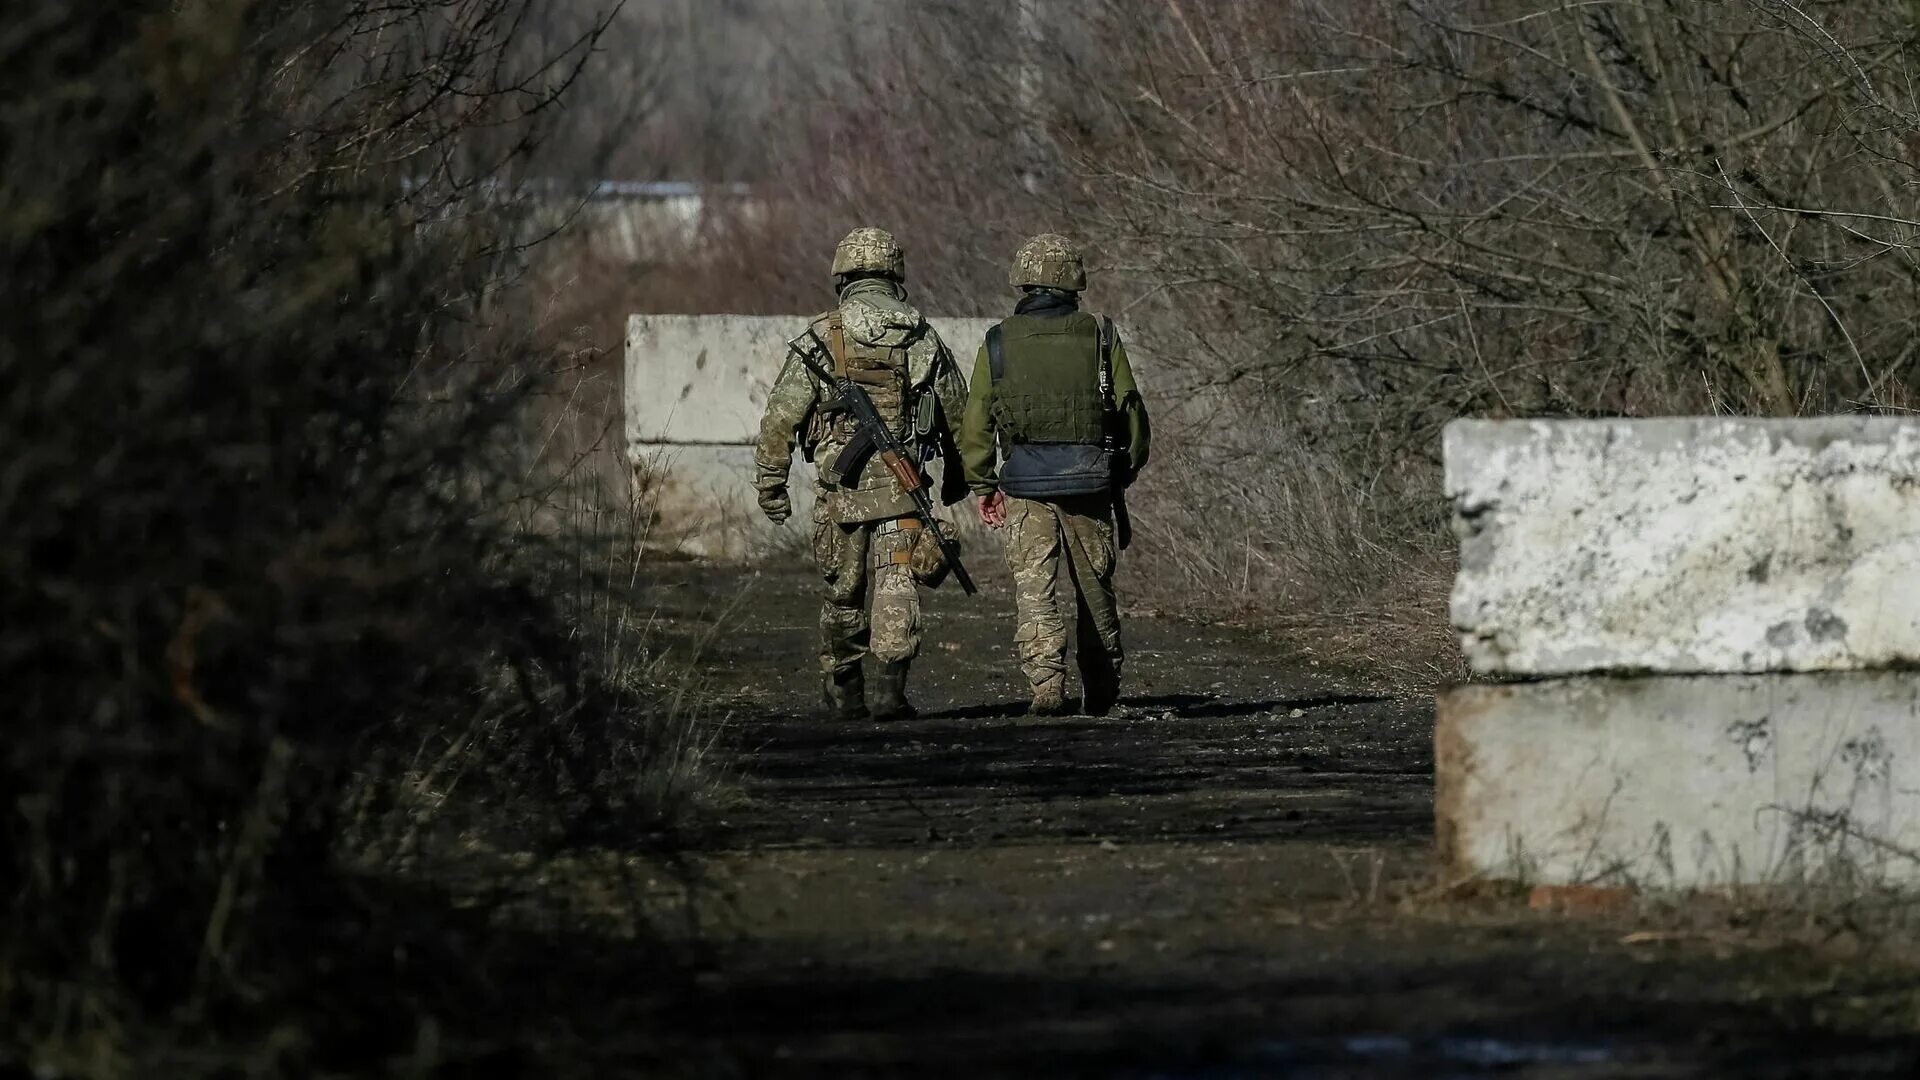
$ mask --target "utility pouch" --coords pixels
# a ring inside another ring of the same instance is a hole
[[[932,437],[937,422],[939,406],[938,397],[929,389],[918,397],[915,410],[914,434],[917,440],[926,441]]]
[[[943,537],[957,549],[958,543],[951,526],[936,519],[930,527],[915,531],[908,562],[909,572],[918,584],[928,588],[938,588],[948,577],[952,567],[941,542]]]

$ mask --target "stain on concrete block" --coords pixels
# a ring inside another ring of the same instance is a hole
[[[1446,483],[1461,549],[1451,611],[1469,662],[1480,673],[1528,676],[1598,673],[1736,673],[1858,670],[1920,664],[1920,421],[1899,418],[1831,417],[1793,420],[1690,418],[1656,420],[1454,422],[1445,431]]]
[[[1441,859],[1452,876],[1478,875],[1548,885],[1596,884],[1655,888],[1782,884],[1847,878],[1876,883],[1920,884],[1920,672],[1878,672],[1682,677],[1586,678],[1452,688],[1440,697],[1436,730],[1436,820]]]

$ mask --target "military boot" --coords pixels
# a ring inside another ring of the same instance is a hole
[[[1119,699],[1120,685],[1118,674],[1109,667],[1103,665],[1094,670],[1082,670],[1083,693],[1082,710],[1084,715],[1091,717],[1103,717],[1109,715]]]
[[[1037,716],[1063,716],[1067,710],[1065,698],[1065,674],[1060,674],[1032,687],[1032,701],[1028,710],[1028,715]]]
[[[855,722],[867,720],[870,714],[866,705],[862,670],[858,665],[829,674],[824,681],[824,697],[829,719],[842,722]]]
[[[876,692],[872,710],[873,720],[881,721],[911,720],[917,716],[917,712],[905,697],[905,686],[911,663],[907,661],[885,662],[880,666],[876,679]]]

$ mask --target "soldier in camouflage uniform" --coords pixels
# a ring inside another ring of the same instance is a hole
[[[1064,563],[1077,600],[1077,657],[1086,714],[1105,715],[1118,702],[1123,650],[1113,582],[1116,555],[1115,496],[1149,460],[1149,418],[1112,322],[1080,311],[1079,294],[1087,285],[1083,260],[1067,239],[1050,233],[1029,240],[1017,253],[1009,283],[1023,293],[1013,315],[993,328],[978,355],[958,438],[969,487],[982,498],[979,515],[986,524],[1005,530],[1006,555],[1015,580],[1018,659],[1032,689],[1032,714],[1057,715],[1065,711],[1067,629],[1057,594],[1058,569]],[[1103,365],[1108,377],[1107,393],[1102,390]]]
[[[813,553],[827,586],[820,616],[820,656],[825,696],[831,715],[841,720],[909,718],[914,714],[905,697],[905,682],[920,641],[920,599],[907,561],[921,527],[911,498],[875,454],[858,473],[836,487],[827,478],[830,467],[855,435],[857,426],[832,393],[794,354],[803,352],[827,371],[847,374],[862,387],[905,445],[946,447],[944,499],[949,506],[967,495],[946,418],[959,415],[967,391],[957,365],[936,332],[906,299],[903,252],[890,233],[863,227],[850,233],[837,247],[833,267],[839,298],[838,307],[811,320],[810,332],[794,339],[769,397],[755,453],[759,506],[776,524],[790,517],[789,470],[796,439],[807,459],[820,465],[813,521]],[[862,660],[870,652],[879,663],[871,711],[865,700]],[[931,416],[929,431],[915,431],[919,414]],[[919,402],[930,395],[936,408],[922,409]]]

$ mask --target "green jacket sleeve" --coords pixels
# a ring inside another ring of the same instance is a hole
[[[755,488],[766,491],[786,486],[798,428],[805,422],[817,399],[817,390],[813,378],[795,356],[790,352],[770,392],[754,453],[756,469]]]
[[[1115,402],[1123,417],[1128,435],[1128,449],[1131,471],[1136,474],[1146,466],[1150,457],[1151,428],[1147,409],[1132,372],[1125,348],[1116,334],[1113,347],[1113,377]]]
[[[976,495],[991,494],[998,486],[995,434],[991,414],[992,392],[991,370],[987,349],[983,344],[977,356],[975,370],[969,383],[966,401],[957,438],[968,485]]]

